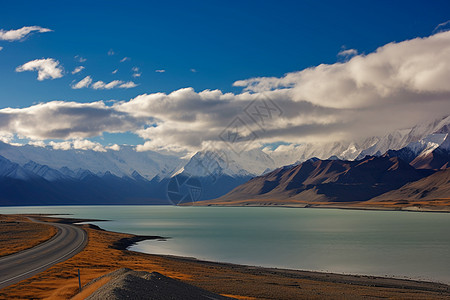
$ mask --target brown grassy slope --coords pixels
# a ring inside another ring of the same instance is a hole
[[[448,299],[450,292],[448,287],[439,286],[437,290],[427,291],[422,289],[429,289],[430,284],[414,283],[406,281],[358,276],[347,276],[332,274],[279,270],[197,261],[184,258],[166,257],[113,249],[108,247],[122,238],[130,238],[132,235],[96,230],[87,225],[83,225],[89,236],[89,243],[83,251],[65,262],[56,265],[42,273],[20,283],[0,290],[0,299],[68,299],[76,294],[78,289],[77,271],[80,267],[83,285],[102,275],[123,267],[151,272],[155,271],[167,276],[178,279],[215,293],[243,299],[370,299],[384,297],[392,299]],[[385,287],[378,287],[372,286],[379,284]]]
[[[21,216],[7,215],[0,215],[0,257],[24,250],[35,246],[49,239],[56,234],[57,230],[51,225],[41,224],[32,222],[27,218]]]
[[[348,175],[351,170],[347,165],[343,174],[340,170],[330,168],[334,162],[327,162],[326,167],[313,169],[313,164],[320,166],[318,162],[301,165],[287,171],[280,169],[261,177],[257,177],[242,185],[237,187],[229,193],[217,199],[196,202],[192,205],[201,206],[209,205],[230,206],[297,206],[355,208],[361,209],[365,208],[372,209],[399,209],[431,211],[450,211],[450,169],[442,170],[424,178],[401,185],[392,190],[363,201],[349,201],[350,198],[343,197],[343,190],[359,197],[361,189],[372,189],[372,186],[357,186],[350,184],[372,172],[360,172],[349,178],[353,179],[348,181]],[[329,193],[322,187],[331,179],[343,183],[339,185],[333,184],[331,191],[336,188],[335,193],[341,195],[338,202],[325,195]],[[288,189],[289,185],[303,187],[308,187],[303,190]],[[399,169],[400,163],[398,161],[389,168],[390,170]],[[387,181],[397,181],[399,172],[397,175],[389,177]],[[367,160],[361,164],[367,164],[371,160]],[[407,166],[402,166],[403,169],[408,170]],[[308,165],[310,169],[305,169]]]
[[[260,199],[265,203],[267,199],[278,199],[287,203],[293,200],[311,203],[320,202],[336,202],[365,201],[392,190],[399,188],[407,183],[421,179],[426,176],[405,162],[395,157],[391,158],[384,156],[382,157],[370,157],[360,161],[319,160],[315,161],[306,161],[296,166],[278,169],[259,177],[254,178],[239,186],[220,198],[208,201],[207,203],[222,202],[230,202],[251,199]]]
[[[396,190],[388,192],[372,199],[368,202],[395,201],[399,201],[404,200],[414,202],[419,202],[430,201],[431,205],[433,201],[440,200],[450,200],[450,169],[445,169],[420,180],[407,184]]]

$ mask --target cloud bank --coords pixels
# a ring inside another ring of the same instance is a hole
[[[83,139],[100,135],[104,132],[133,132],[146,140],[145,144],[139,146],[138,150],[158,150],[195,151],[211,143],[221,146],[231,142],[244,146],[251,142],[253,148],[268,143],[283,142],[289,144],[301,144],[307,142],[325,142],[345,140],[355,140],[369,136],[382,135],[397,129],[408,128],[418,123],[433,120],[450,113],[450,32],[446,31],[424,38],[388,44],[367,55],[356,55],[347,61],[333,64],[325,64],[286,74],[282,77],[261,77],[235,81],[234,86],[243,88],[242,94],[226,93],[219,90],[206,90],[198,93],[191,88],[180,89],[168,94],[162,93],[142,94],[128,101],[115,102],[108,107],[104,102],[80,103],[57,101],[19,109],[8,108],[0,110],[0,133],[4,135],[13,133],[31,139]],[[103,89],[112,88],[134,83],[115,81],[108,83],[100,81],[93,83],[92,78],[88,76],[75,85]]]
[[[21,138],[27,138],[33,140],[60,139],[82,139],[94,136],[98,136],[105,132],[121,132],[139,128],[145,124],[142,121],[105,105],[103,102],[83,103],[56,101],[38,104],[25,108],[5,108],[0,110],[0,135],[16,134]]]

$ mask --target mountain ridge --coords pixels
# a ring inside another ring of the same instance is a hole
[[[358,178],[366,180],[366,189],[368,184],[377,185],[378,194],[349,193],[349,198],[359,196],[359,200],[377,196],[382,192],[390,192],[381,188],[389,186],[386,180],[379,182],[363,172],[356,173],[366,167],[360,164],[374,165],[372,161],[391,161],[381,167],[385,172],[394,173],[402,170],[406,172],[400,182],[406,185],[408,177],[417,180],[430,169],[436,170],[448,168],[450,143],[449,139],[450,117],[388,135],[385,139],[367,138],[367,145],[371,145],[366,152],[377,151],[377,155],[367,156],[357,159],[344,159],[337,152],[342,151],[351,156],[360,156],[364,151],[359,152],[357,143],[332,143],[331,149],[321,149],[321,154],[336,152],[327,159],[320,159],[311,155],[316,153],[313,148],[307,158],[299,157],[291,164],[280,167],[278,160],[261,149],[251,149],[239,154],[227,149],[214,149],[196,152],[189,160],[153,152],[136,152],[129,145],[118,150],[108,150],[104,152],[89,150],[56,150],[48,147],[16,146],[0,142],[0,180],[10,199],[4,198],[0,205],[30,203],[33,193],[36,200],[33,204],[69,204],[73,203],[96,204],[168,204],[168,185],[175,176],[196,177],[201,185],[200,200],[216,199],[221,197],[248,181],[253,182],[262,175],[274,177],[273,172],[285,172],[290,169],[302,169],[302,172],[293,172],[290,184],[284,176],[281,189],[276,179],[272,178],[254,191],[257,196],[262,190],[266,198],[270,196],[282,199],[292,198],[301,201],[307,198],[316,202],[333,200],[330,191],[336,190],[336,199],[344,200],[344,184],[349,185]],[[33,192],[24,201],[14,196],[13,186],[22,190],[17,195],[22,195],[27,189]],[[379,150],[388,145],[403,145],[406,141],[410,141],[405,147],[398,149],[388,149],[384,155],[378,155]],[[307,165],[314,173],[304,182],[298,179],[307,174]],[[405,170],[410,167],[421,171]],[[314,164],[319,168],[311,169]]]
[[[363,160],[359,161],[324,160],[310,161],[288,168],[280,168],[268,174],[254,178],[219,198],[206,203],[233,201],[251,199],[277,199],[282,200],[289,199],[307,202],[342,202],[365,201],[389,191],[400,187],[407,183],[421,179],[433,171],[418,170],[398,158],[390,158],[386,156],[380,157],[367,157]]]

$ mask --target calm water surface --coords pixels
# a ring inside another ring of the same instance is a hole
[[[450,283],[450,214],[442,213],[397,212],[385,211],[361,211],[329,209],[275,208],[180,207],[166,206],[49,206],[47,207],[14,207],[0,208],[0,213],[30,213],[71,214],[78,218],[91,218],[112,220],[107,222],[93,222],[105,229],[114,231],[145,235],[158,235],[172,237],[166,241],[145,241],[131,247],[131,250],[150,253],[188,256],[209,260],[261,266],[355,274],[365,274],[436,281]]]

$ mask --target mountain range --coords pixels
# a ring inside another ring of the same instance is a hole
[[[436,132],[399,150],[389,150],[381,156],[369,156],[351,161],[336,159],[321,160],[316,158],[312,158],[300,164],[283,167],[261,176],[256,177],[237,187],[225,195],[215,200],[203,201],[198,205],[280,205],[327,206],[331,204],[344,204],[352,206],[379,207],[394,206],[403,207],[417,207],[443,206],[448,208],[450,204],[450,137],[448,133]]]
[[[208,200],[218,198],[218,202],[246,198],[264,199],[275,198],[279,200],[327,202],[358,200],[368,200],[421,180],[440,177],[438,169],[448,169],[450,116],[427,123],[418,125],[410,129],[399,130],[380,137],[371,137],[359,142],[336,142],[318,145],[312,144],[296,145],[291,151],[281,151],[256,148],[238,154],[228,149],[201,151],[188,158],[181,158],[177,155],[148,151],[138,152],[131,146],[121,146],[120,149],[99,151],[74,149],[65,150],[31,145],[14,145],[0,142],[0,205],[101,204],[164,204],[171,203],[168,199],[168,186],[175,177],[194,178],[200,182],[201,192],[196,200]],[[350,185],[353,192],[348,192]]]

